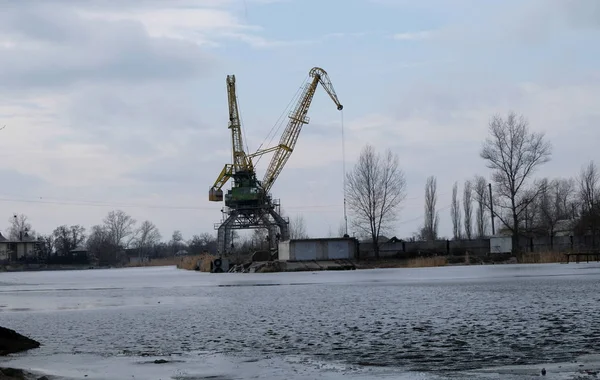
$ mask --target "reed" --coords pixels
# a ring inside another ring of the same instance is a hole
[[[403,267],[412,268],[433,267],[446,266],[448,263],[446,256],[435,256],[433,257],[420,257],[409,259],[403,262]]]
[[[522,264],[533,264],[552,263],[556,263],[565,262],[565,254],[561,252],[551,251],[545,251],[547,252],[542,252],[526,253],[519,255],[518,262]]]
[[[156,258],[146,262],[134,263],[125,264],[126,267],[144,267],[167,266],[175,266],[180,269],[191,270],[196,270],[200,262],[200,271],[206,272],[210,272],[210,264],[212,260],[216,258],[216,256],[205,254],[200,255],[177,257]]]
[[[181,258],[175,257],[167,257],[165,258],[156,258],[149,261],[141,262],[137,262],[125,264],[125,267],[142,267],[165,266],[177,266],[181,260]]]
[[[195,270],[198,268],[202,272],[210,272],[211,266],[211,261],[217,257],[209,254],[200,254],[202,255],[188,256],[184,257],[183,260],[176,266],[180,269],[191,270]]]

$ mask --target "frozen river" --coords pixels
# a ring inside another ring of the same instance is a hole
[[[42,348],[0,360],[0,365],[30,369],[67,378],[106,379],[356,379],[538,379],[541,367],[548,369],[547,379],[593,379],[579,372],[600,369],[600,264],[545,264],[372,270],[337,272],[254,274],[207,274],[178,270],[172,267],[23,273],[0,273],[0,325],[16,330],[43,343]]]

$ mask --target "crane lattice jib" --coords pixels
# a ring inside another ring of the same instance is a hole
[[[331,82],[325,70],[315,67],[310,70],[309,74],[312,80],[305,85],[303,92],[298,102],[295,107],[289,115],[289,121],[287,126],[281,137],[280,141],[267,169],[262,185],[266,193],[268,192],[283,169],[292,153],[300,133],[302,126],[309,123],[309,119],[307,115],[309,109],[318,84],[320,83],[337,106],[338,111],[344,109],[338,99]]]
[[[252,165],[251,161],[247,156],[244,150],[240,120],[237,99],[235,83],[235,75],[227,75],[227,86],[229,110],[229,127],[232,131],[231,135],[232,139],[233,167],[234,172],[252,170]]]

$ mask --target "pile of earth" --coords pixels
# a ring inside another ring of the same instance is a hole
[[[11,354],[20,352],[40,347],[40,343],[22,335],[13,330],[6,328],[0,326],[0,356],[5,356]],[[6,368],[0,368],[0,380],[47,380],[48,378],[44,376],[40,377],[26,372],[20,369]]]
[[[6,328],[0,326],[0,356],[5,356],[9,354],[16,353],[39,347],[40,343],[34,340],[24,336],[20,334],[13,330]]]

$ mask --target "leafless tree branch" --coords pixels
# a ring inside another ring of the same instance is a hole
[[[490,135],[485,141],[480,155],[487,163],[488,168],[492,169],[492,179],[496,186],[494,203],[499,208],[509,208],[510,216],[506,217],[497,213],[503,224],[513,232],[514,246],[518,251],[519,221],[520,213],[524,210],[523,206],[534,200],[530,197],[525,198],[520,196],[525,190],[527,182],[538,167],[550,160],[552,148],[550,143],[546,141],[543,133],[530,132],[527,122],[523,116],[517,116],[514,112],[510,112],[505,120],[497,115],[493,117],[489,125],[489,131]],[[523,203],[519,204],[519,200],[527,200]]]
[[[489,211],[489,194],[487,184],[487,182],[484,177],[480,176],[476,176],[474,182],[475,183],[474,190],[475,196],[475,200],[477,204],[476,217],[476,228],[478,237],[482,238],[487,235],[488,217],[486,210],[487,208]]]
[[[467,180],[464,185],[463,194],[464,221],[464,231],[467,239],[472,239],[472,208],[473,194],[472,183]]]
[[[461,231],[461,214],[460,203],[458,197],[458,184],[459,183],[455,182],[453,187],[451,209],[451,216],[453,228],[453,237],[456,241],[456,239],[460,239],[462,234]]]
[[[361,154],[357,163],[351,172],[347,174],[346,196],[349,209],[352,215],[352,223],[358,231],[369,235],[372,239],[375,249],[375,255],[378,256],[379,252],[378,239],[382,231],[388,229],[397,218],[397,214],[400,206],[405,197],[406,182],[403,171],[399,168],[399,157],[388,150],[383,157],[377,154],[371,145],[366,145]]]
[[[433,241],[437,239],[438,233],[439,214],[436,210],[437,198],[437,182],[435,176],[430,176],[427,180],[425,188],[425,205],[424,226],[421,234],[423,239],[429,241]]]

